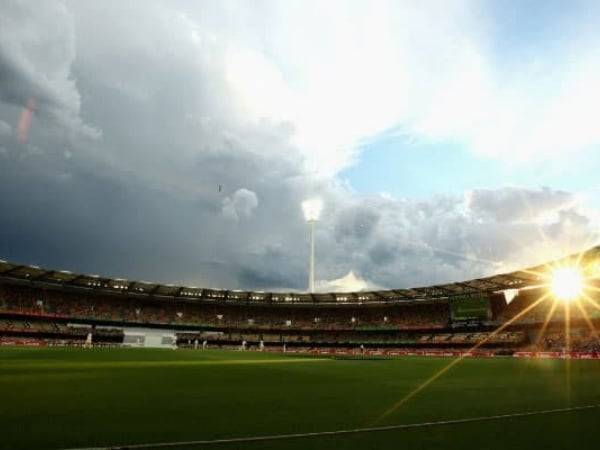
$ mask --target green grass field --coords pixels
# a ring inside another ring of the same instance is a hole
[[[453,360],[438,358],[408,358],[385,360],[338,360],[246,352],[122,349],[60,349],[0,348],[0,449],[69,448],[197,440],[322,431],[424,422],[600,404],[600,361],[571,361],[499,359],[465,359],[396,410],[378,420],[391,406]],[[596,449],[600,444],[600,408],[569,412],[421,428],[262,442],[193,446],[184,448],[251,449],[476,449]]]

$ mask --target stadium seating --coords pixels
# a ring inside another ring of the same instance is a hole
[[[367,346],[371,348],[398,349],[465,349],[483,347],[511,350],[528,348],[543,351],[600,351],[600,340],[585,327],[600,321],[600,308],[591,300],[568,306],[547,300],[538,302],[545,292],[535,288],[520,291],[511,302],[506,302],[503,293],[478,294],[474,296],[436,297],[439,291],[431,290],[433,297],[419,300],[368,302],[363,304],[359,294],[353,302],[268,302],[263,298],[258,304],[250,297],[241,297],[231,291],[226,298],[215,293],[204,298],[187,298],[181,287],[178,295],[155,295],[151,293],[69,286],[32,280],[15,280],[0,275],[0,341],[79,345],[91,337],[95,345],[121,343],[124,339],[124,329],[140,327],[175,330],[177,345],[195,348],[205,342],[224,348],[234,348],[245,342],[250,346],[318,348]],[[573,332],[567,339],[559,327],[569,316]],[[460,315],[462,310],[473,311],[475,305],[476,316]],[[548,326],[548,331],[540,338],[537,331]],[[117,280],[113,280],[111,286],[119,287]],[[501,325],[502,332],[492,332]]]
[[[0,312],[32,317],[60,318],[126,324],[183,325],[213,328],[283,329],[296,330],[410,330],[444,328],[448,324],[449,318],[447,303],[443,302],[416,305],[412,304],[388,306],[379,308],[335,307],[254,307],[246,305],[218,304],[195,301],[164,301],[153,299],[69,292],[39,289],[28,287],[0,285]]]

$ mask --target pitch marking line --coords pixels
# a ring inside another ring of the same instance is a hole
[[[225,444],[294,439],[338,435],[388,431],[393,430],[414,429],[468,423],[501,420],[523,417],[554,414],[595,409],[600,409],[600,404],[589,405],[543,410],[467,418],[394,425],[329,431],[300,433],[258,436],[204,440],[172,442],[136,444],[101,447],[71,448],[67,450],[111,450],[144,449]]]

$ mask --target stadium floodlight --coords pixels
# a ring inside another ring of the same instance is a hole
[[[314,272],[315,266],[314,262],[315,256],[315,243],[314,234],[315,224],[319,219],[322,208],[322,200],[318,198],[312,198],[314,199],[309,199],[302,202],[302,207],[305,219],[309,225],[310,233],[309,262],[308,292],[313,293],[314,291]]]
[[[577,267],[561,267],[553,270],[551,281],[551,288],[552,292],[557,299],[567,302],[569,302],[577,298],[582,292],[584,285],[583,277],[580,271]]]
[[[304,213],[305,219],[308,222],[314,221],[318,221],[322,210],[322,200],[318,198],[312,198],[314,199],[309,199],[302,202],[302,208]]]

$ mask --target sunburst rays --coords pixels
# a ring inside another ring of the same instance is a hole
[[[392,414],[465,359],[466,355],[484,345],[495,336],[544,303],[551,302],[543,319],[541,328],[536,338],[535,347],[539,347],[551,322],[554,322],[559,306],[563,306],[564,330],[564,345],[563,350],[567,353],[565,365],[565,382],[567,386],[567,402],[570,402],[570,368],[569,353],[572,347],[571,334],[571,304],[575,306],[595,338],[600,340],[598,330],[581,302],[586,302],[600,312],[600,306],[589,293],[594,292],[600,292],[600,288],[593,284],[593,280],[600,278],[600,267],[597,260],[586,261],[587,251],[582,251],[573,256],[554,263],[545,264],[534,270],[528,269],[520,271],[533,277],[538,283],[529,284],[528,289],[542,290],[541,296],[531,302],[472,347],[462,356],[455,358],[403,397],[395,402],[371,423],[376,424]],[[573,283],[566,291],[558,289],[557,280],[552,278],[559,275],[563,276],[567,274],[570,278],[566,281]]]
[[[440,377],[462,361],[462,360],[468,356],[459,356],[441,369],[420,385],[401,399],[395,403],[372,423],[377,423],[379,422],[394,412],[411,399],[426,388]],[[474,351],[486,343],[495,336],[538,305],[547,298],[543,296],[537,300],[500,326],[483,339],[470,348],[466,353]]]

